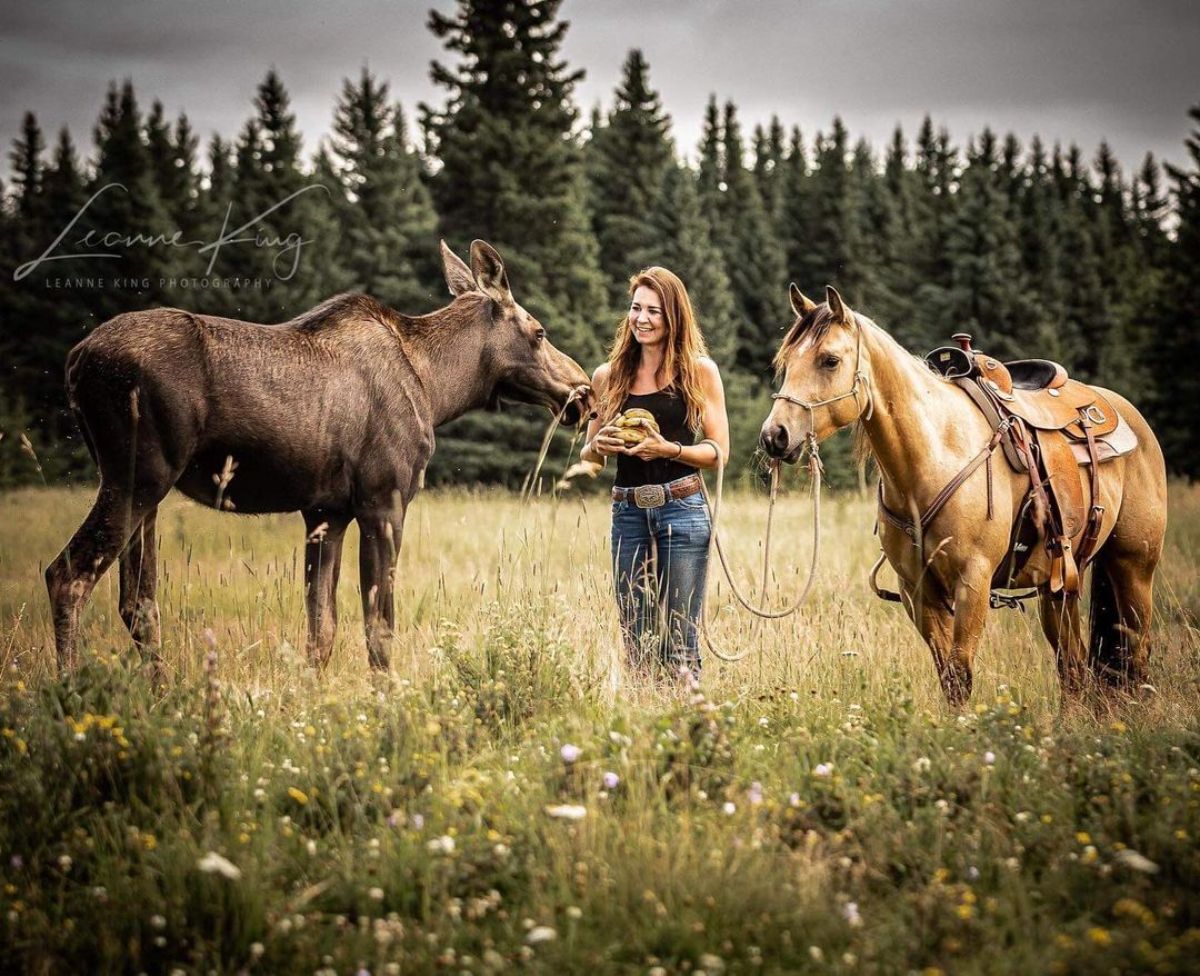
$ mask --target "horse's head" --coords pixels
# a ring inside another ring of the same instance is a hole
[[[489,300],[480,309],[489,319],[482,357],[486,361],[491,387],[487,392],[489,402],[493,404],[502,398],[545,406],[569,424],[580,423],[592,410],[590,378],[577,363],[552,345],[542,324],[513,298],[502,258],[491,245],[476,239],[470,248],[471,268],[458,258],[443,241],[441,247],[446,280],[455,299],[470,292],[480,293]]]
[[[793,283],[788,292],[796,318],[775,358],[776,369],[782,376],[782,385],[759,436],[762,448],[770,457],[794,463],[811,434],[818,442],[858,419],[869,410],[870,398],[867,378],[869,367],[862,345],[863,326],[833,287],[827,287],[827,302],[819,305],[805,297]]]

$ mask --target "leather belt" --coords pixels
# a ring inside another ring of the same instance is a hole
[[[665,484],[651,484],[632,487],[614,487],[612,491],[613,500],[630,502],[640,508],[651,508],[663,506],[669,501],[688,497],[701,491],[703,484],[700,474],[694,473]]]

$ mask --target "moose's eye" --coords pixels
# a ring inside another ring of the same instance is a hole
[[[537,342],[542,342],[546,337],[546,330],[542,327],[538,327],[535,334]]]
[[[840,364],[840,358],[834,355],[828,354],[820,358],[819,366],[824,369],[834,369]]]

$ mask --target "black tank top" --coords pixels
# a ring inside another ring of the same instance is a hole
[[[659,425],[661,436],[668,441],[676,441],[687,447],[694,443],[694,436],[687,423],[685,402],[672,385],[661,390],[647,394],[629,394],[621,410],[635,407],[647,410],[654,416]],[[647,484],[664,484],[695,472],[696,468],[673,459],[657,458],[647,461],[628,455],[618,454],[615,487],[634,487]]]

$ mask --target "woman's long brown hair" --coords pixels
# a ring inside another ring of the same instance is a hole
[[[655,266],[644,269],[631,277],[628,290],[631,298],[639,287],[648,287],[658,295],[662,305],[667,332],[666,348],[660,374],[682,394],[686,410],[687,424],[694,434],[701,429],[704,401],[698,361],[699,357],[707,355],[707,349],[685,286],[678,276],[667,269]],[[637,374],[642,349],[633,334],[628,313],[618,326],[614,344],[609,356],[609,374],[603,397],[601,414],[606,424],[619,413]]]

